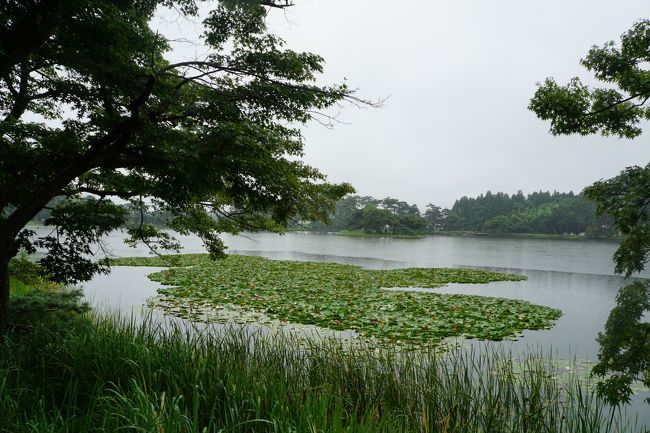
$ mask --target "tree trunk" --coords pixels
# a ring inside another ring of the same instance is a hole
[[[7,251],[0,251],[0,335],[3,335],[7,331],[8,323],[8,305],[10,289],[9,275],[9,271],[8,267],[9,263],[9,255]]]
[[[8,330],[8,318],[9,320],[8,306],[10,290],[9,267],[10,259],[17,254],[17,250],[14,237],[3,233],[4,236],[0,236],[0,335],[2,335]]]

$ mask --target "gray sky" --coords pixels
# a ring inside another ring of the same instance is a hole
[[[650,4],[645,0],[594,1],[554,0],[537,1],[519,0],[404,1],[364,0],[296,0],[292,9],[271,12],[270,29],[285,39],[289,48],[314,52],[326,58],[326,70],[320,83],[336,83],[345,78],[361,97],[374,100],[389,97],[382,109],[359,109],[344,105],[339,118],[346,123],[327,129],[315,123],[305,127],[306,161],[328,175],[330,180],[352,182],[360,195],[389,196],[417,204],[422,210],[428,202],[449,207],[462,195],[475,196],[488,190],[514,193],[520,189],[526,194],[536,190],[578,191],[595,180],[611,177],[628,165],[644,165],[650,161],[649,131],[635,140],[581,136],[555,137],[548,134],[548,125],[526,109],[536,83],[551,75],[563,83],[574,75],[592,81],[579,62],[592,45],[618,39],[637,19],[649,16]],[[166,23],[166,35],[178,32],[187,37],[188,26]]]

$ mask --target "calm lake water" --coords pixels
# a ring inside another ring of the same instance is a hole
[[[564,314],[551,330],[525,331],[518,340],[490,344],[510,350],[516,354],[525,354],[532,350],[551,354],[558,359],[595,360],[598,352],[597,333],[602,331],[609,312],[614,305],[618,288],[626,283],[625,279],[614,274],[612,256],[618,244],[606,241],[539,239],[484,237],[460,237],[436,236],[420,239],[373,238],[342,237],[334,234],[290,233],[283,235],[257,233],[244,236],[224,236],[229,253],[259,255],[270,258],[348,263],[378,269],[409,267],[472,267],[516,273],[526,275],[529,280],[522,282],[500,282],[483,285],[451,285],[435,290],[440,292],[470,294],[520,299],[561,309]],[[158,284],[149,281],[145,276],[156,268],[115,268],[111,275],[98,277],[83,287],[93,304],[126,311],[140,308],[147,297],[154,295]],[[123,234],[116,232],[106,240],[108,250],[117,256],[148,255],[145,248],[132,249],[122,243]],[[649,395],[641,392],[635,399],[632,408],[646,423],[650,422],[650,410],[641,400]],[[183,237],[184,253],[204,252],[199,238]],[[639,277],[650,278],[650,273],[646,272]]]

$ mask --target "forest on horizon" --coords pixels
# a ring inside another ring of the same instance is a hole
[[[429,203],[422,212],[417,205],[389,197],[380,200],[371,196],[348,195],[339,201],[329,224],[317,222],[296,222],[290,228],[314,231],[358,231],[371,234],[418,235],[440,232],[470,232],[504,234],[528,233],[561,235],[580,234],[590,238],[605,238],[614,236],[611,219],[607,215],[597,216],[595,203],[580,194],[560,192],[539,191],[526,195],[521,191],[511,195],[501,192],[493,193],[488,191],[476,197],[464,196],[456,200],[451,209]]]
[[[310,221],[294,221],[288,229],[297,230],[414,236],[446,232],[468,232],[492,234],[527,234],[580,235],[590,238],[609,238],[616,234],[612,228],[612,221],[607,215],[597,216],[595,203],[580,194],[560,192],[538,191],[526,195],[521,191],[511,195],[501,192],[494,193],[489,191],[476,197],[464,196],[456,200],[450,209],[429,203],[423,211],[416,205],[391,197],[380,199],[370,196],[348,195],[336,203],[336,210],[331,216],[329,224]],[[168,226],[173,217],[172,213],[150,206],[139,206],[132,203],[123,204],[129,225],[141,223],[159,226]],[[44,209],[34,218],[35,222],[44,223],[50,215],[49,209]]]

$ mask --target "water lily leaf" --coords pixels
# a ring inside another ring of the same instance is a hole
[[[181,255],[174,257],[179,267],[151,274],[150,278],[167,286],[159,291],[162,296],[152,303],[169,313],[198,320],[223,321],[254,321],[261,312],[274,319],[299,324],[314,324],[331,329],[356,331],[359,335],[388,342],[424,345],[437,345],[446,337],[460,337],[499,340],[517,337],[525,329],[548,329],[562,313],[558,310],[519,300],[465,295],[451,295],[432,292],[411,292],[382,290],[391,287],[436,288],[448,283],[486,283],[496,281],[522,281],[524,276],[471,269],[415,268],[388,270],[371,270],[345,264],[270,260],[261,257],[232,255],[223,260],[213,261],[206,255]],[[160,258],[126,258],[115,261],[117,265],[161,266]],[[236,311],[226,314],[223,309],[227,306]]]

